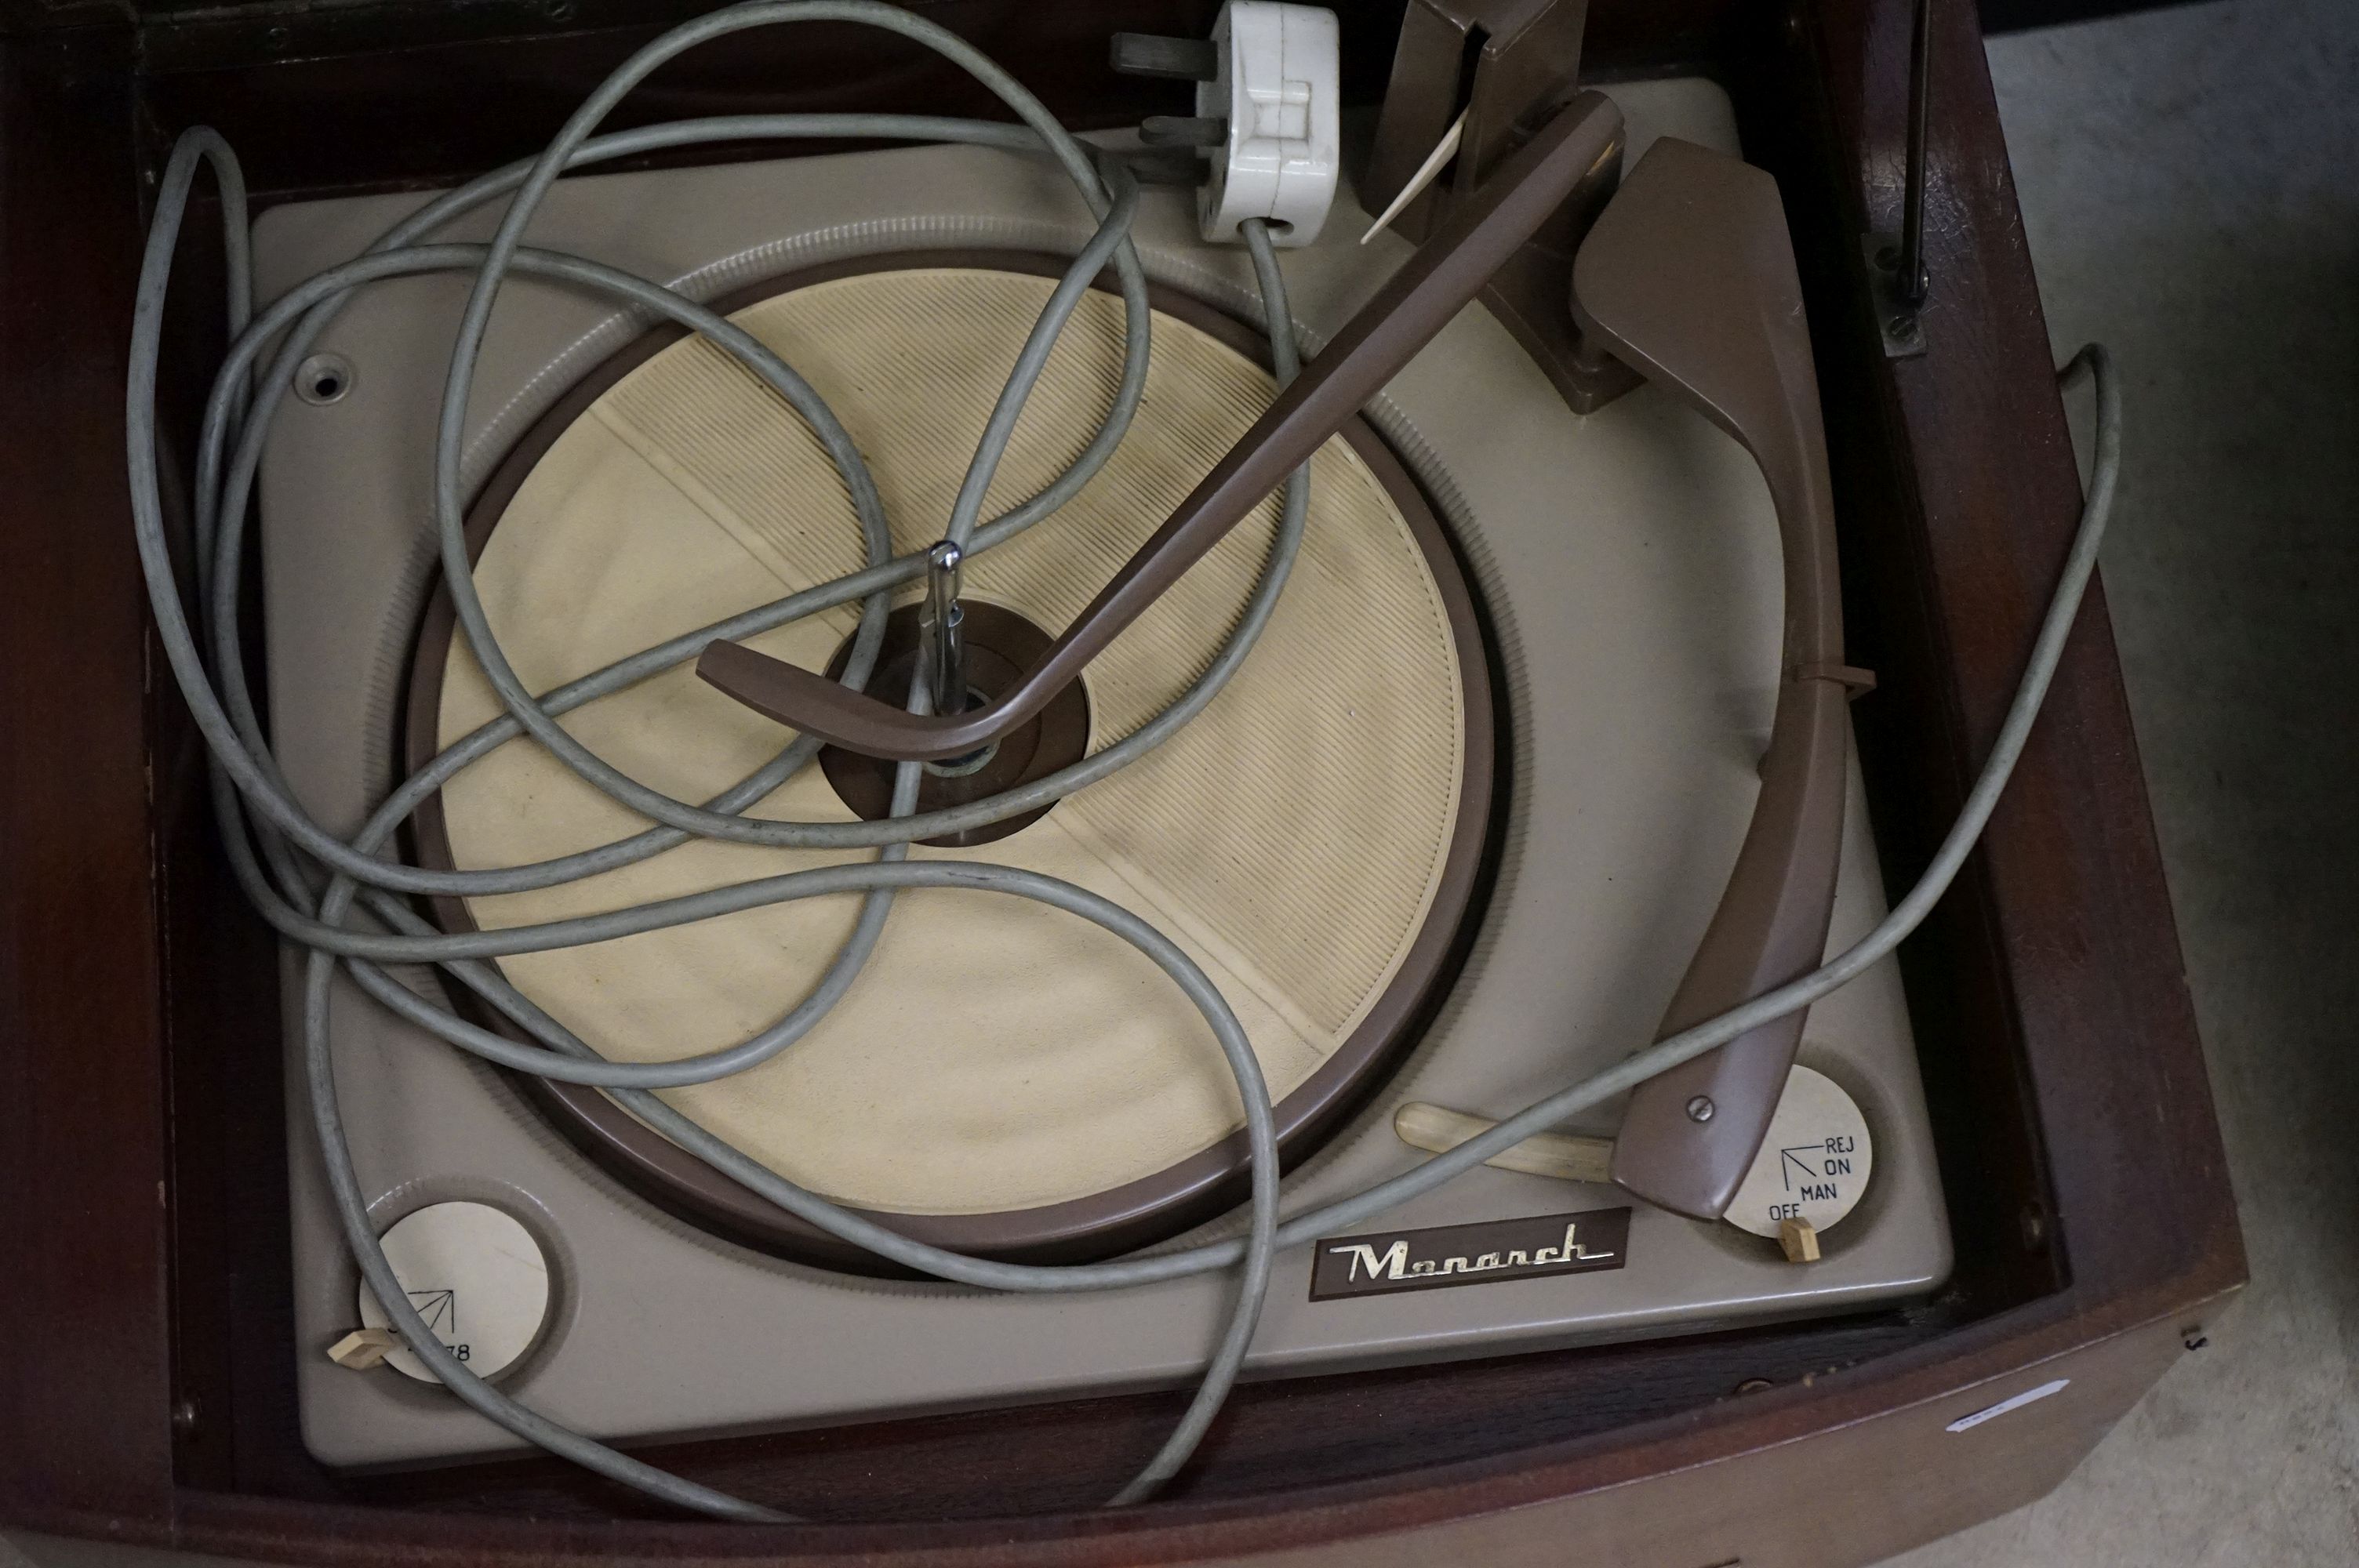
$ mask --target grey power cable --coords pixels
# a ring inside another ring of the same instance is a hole
[[[1420,1195],[1527,1136],[1830,992],[1891,952],[1944,892],[1987,820],[2032,725],[2096,559],[2118,467],[2119,408],[2103,350],[2084,349],[2063,374],[2097,383],[2097,459],[2079,533],[2008,717],[1956,824],[1919,882],[1865,938],[1814,973],[1662,1042],[1361,1194],[1280,1220],[1272,1108],[1248,1040],[1210,979],[1147,922],[1086,891],[1016,867],[904,860],[910,841],[1004,819],[1063,797],[1146,753],[1211,702],[1250,652],[1286,583],[1308,516],[1308,471],[1288,478],[1276,538],[1239,622],[1205,673],[1169,708],[1124,741],[1033,784],[951,810],[915,814],[916,765],[897,769],[890,816],[874,824],[785,823],[737,816],[809,763],[819,749],[804,738],[701,806],[647,791],[580,747],[555,722],[571,708],[690,659],[713,637],[741,638],[835,605],[864,601],[846,682],[862,685],[873,666],[888,592],[922,571],[923,555],[889,557],[889,533],[856,449],[808,384],[738,328],[658,284],[520,242],[533,211],[560,172],[639,151],[758,136],[908,137],[1049,153],[1099,217],[1099,227],[1053,291],[1012,370],[955,503],[949,530],[982,551],[1055,514],[1114,450],[1143,393],[1150,315],[1129,227],[1138,198],[1125,173],[1070,136],[1027,92],[951,33],[873,0],[766,0],[710,14],[658,38],[617,69],[539,157],[496,171],[427,204],[356,260],[308,280],[256,318],[252,311],[242,182],[231,150],[209,130],[189,132],[162,179],[138,294],[127,400],[135,525],[160,639],[214,758],[212,779],[224,838],[240,882],[276,929],[308,947],[302,1040],[310,1105],[340,1220],[364,1276],[413,1352],[462,1400],[517,1436],[681,1507],[734,1519],[789,1518],[644,1465],[516,1404],[454,1358],[417,1317],[384,1255],[342,1134],[329,1040],[329,979],[342,961],[365,993],[444,1040],[516,1070],[604,1087],[669,1139],[788,1211],[900,1265],[963,1283],[1025,1293],[1118,1289],[1243,1264],[1229,1324],[1180,1423],[1114,1503],[1139,1501],[1186,1462],[1242,1368],[1276,1252]],[[553,276],[608,293],[702,334],[734,354],[812,429],[840,465],[870,559],[862,570],[659,644],[538,697],[495,675],[507,713],[460,741],[398,788],[348,841],[317,827],[278,774],[238,665],[235,617],[244,523],[267,426],[294,370],[353,290],[383,277],[471,270],[476,279],[453,353],[437,443],[437,509],[446,582],[485,671],[507,667],[473,598],[462,535],[457,473],[473,354],[506,272]],[[912,1241],[777,1176],[648,1092],[739,1072],[784,1050],[823,1016],[866,960],[898,890],[960,889],[1031,898],[1101,925],[1156,962],[1205,1017],[1238,1084],[1252,1156],[1251,1227],[1243,1238],[1100,1264],[1043,1267],[975,1260]],[[690,922],[787,898],[864,893],[856,927],[810,995],[752,1040],[684,1062],[609,1063],[513,988],[489,958]],[[860,22],[902,34],[954,60],[997,94],[1024,124],[862,114],[729,116],[592,136],[593,126],[647,71],[694,44],[749,27],[822,18]],[[378,858],[399,822],[451,776],[506,741],[529,732],[586,780],[656,824],[628,838],[531,866],[439,873]],[[211,164],[223,191],[234,346],[216,378],[199,446],[195,522],[199,611],[213,646],[209,662],[186,622],[165,540],[155,463],[154,389],[172,248],[199,163]],[[570,921],[465,935],[440,933],[397,895],[421,891],[473,896],[554,885],[646,859],[696,838],[880,851],[878,860],[773,877]],[[1126,335],[1123,381],[1099,429],[1066,470],[1020,506],[979,525],[980,503],[1031,387],[1082,292],[1110,261],[1122,287]],[[482,1029],[409,990],[379,965],[434,962],[543,1044],[538,1050]],[[1297,353],[1276,255],[1260,224],[1245,227],[1281,384],[1295,373]],[[513,200],[489,244],[421,243],[441,225],[505,194]],[[381,929],[347,925],[358,902]]]

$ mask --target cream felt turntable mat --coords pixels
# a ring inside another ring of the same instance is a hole
[[[1423,551],[1385,487],[1341,438],[1316,457],[1306,540],[1276,615],[1234,684],[1174,739],[1009,838],[968,850],[916,847],[916,856],[995,860],[1062,878],[1120,902],[1174,935],[1217,984],[1247,1029],[1274,1096],[1284,1097],[1350,1035],[1400,967],[1432,903],[1459,812],[1468,720],[1449,616]],[[1056,1204],[1148,1176],[1225,1137],[1243,1119],[1235,1087],[1201,1017],[1146,957],[1095,926],[1031,902],[932,889],[900,894],[875,956],[842,1001],[815,1031],[761,1068],[666,1096],[686,1113],[796,1182],[871,1209],[964,1215]],[[688,339],[632,371],[566,427],[526,477],[486,543],[475,576],[494,632],[526,685],[544,691],[636,650],[862,566],[859,532],[842,478],[803,421],[722,351]],[[859,442],[903,553],[938,539],[988,413],[1053,281],[1016,272],[937,267],[844,276],[768,297],[734,318],[806,376]],[[809,992],[853,925],[856,894],[787,903],[594,946],[501,960],[515,984],[602,1053],[619,1061],[671,1059],[723,1048],[764,1028]],[[1158,313],[1145,402],[1115,456],[1062,511],[968,565],[966,591],[1060,632],[1268,403],[1268,373],[1194,325]],[[1278,515],[1273,498],[1089,667],[1093,752],[1137,729],[1201,674],[1234,623],[1265,561]],[[771,757],[790,735],[679,668],[569,714],[566,729],[632,776],[683,800],[710,798]],[[501,747],[444,788],[451,857],[468,869],[539,860],[623,837],[647,825],[527,741]],[[1030,400],[984,509],[987,519],[1036,492],[1073,460],[1109,406],[1123,359],[1120,300],[1094,292],[1083,299]],[[557,919],[852,858],[699,841],[592,881],[469,903],[485,928]],[[445,745],[499,712],[496,699],[461,636],[451,652],[439,718]],[[753,645],[820,669],[854,626],[856,605],[777,630]],[[852,820],[816,765],[753,809],[773,818]]]

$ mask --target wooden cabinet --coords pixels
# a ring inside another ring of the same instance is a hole
[[[1935,1301],[1904,1310],[1643,1344],[1247,1386],[1167,1498],[1118,1515],[1087,1511],[1153,1444],[1177,1397],[1147,1396],[669,1448],[667,1460],[700,1477],[842,1522],[763,1529],[684,1521],[552,1462],[517,1461],[401,1476],[332,1477],[306,1456],[293,1423],[276,953],[212,846],[201,749],[151,644],[122,479],[124,361],[147,193],[173,135],[211,122],[242,150],[259,200],[442,182],[535,148],[600,74],[663,23],[704,7],[676,0],[504,0],[461,7],[402,3],[307,8],[8,6],[0,55],[0,1519],[27,1528],[277,1561],[516,1563],[663,1560],[942,1563],[1608,1562],[1670,1567],[1862,1563],[2030,1499],[2055,1483],[2153,1379],[2245,1265],[2101,591],[2093,593],[2030,749],[1971,869],[1903,957],[1958,1252],[1954,1279]],[[1800,252],[1834,462],[1854,657],[1881,677],[1854,716],[1889,881],[1906,883],[1945,827],[2011,692],[2080,506],[2080,488],[1973,15],[1937,5],[1925,353],[1886,360],[1869,306],[1859,235],[1896,226],[1907,90],[1908,0],[1594,0],[1586,53],[1593,76],[1702,70],[1730,88],[1751,157],[1778,176]],[[665,70],[625,117],[808,106],[975,110],[962,84],[848,29],[706,52]],[[1215,6],[1194,0],[1052,5],[954,0],[925,9],[977,39],[1077,124],[1180,110],[1174,92],[1105,70],[1107,30],[1201,31]],[[178,289],[165,402],[183,436],[220,330],[208,215],[199,215]],[[1399,7],[1344,2],[1346,97],[1381,89]],[[1956,1419],[2060,1379],[2056,1393],[1962,1433]]]

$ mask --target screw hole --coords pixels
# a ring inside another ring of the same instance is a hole
[[[294,378],[294,391],[302,401],[316,406],[325,406],[340,401],[348,394],[354,380],[354,373],[351,364],[342,355],[324,353],[307,358],[297,369]]]

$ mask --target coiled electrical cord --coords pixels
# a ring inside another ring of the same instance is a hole
[[[1249,1041],[1215,986],[1176,945],[1138,916],[1082,888],[1012,866],[907,860],[908,843],[1005,819],[1061,798],[1148,752],[1218,695],[1254,645],[1284,589],[1308,516],[1308,470],[1289,476],[1273,546],[1239,622],[1205,673],[1169,708],[1122,741],[1035,783],[951,809],[914,814],[919,765],[901,764],[886,821],[790,823],[741,815],[809,763],[821,748],[806,736],[710,802],[681,802],[636,782],[582,746],[557,721],[574,708],[693,658],[710,640],[740,639],[842,603],[864,604],[844,682],[861,687],[873,670],[892,589],[923,571],[922,554],[894,557],[881,501],[854,444],[814,390],[756,339],[673,290],[583,258],[525,246],[521,237],[549,187],[567,170],[654,148],[763,137],[862,137],[965,142],[1053,157],[1099,222],[1052,293],[995,404],[944,533],[973,553],[1049,517],[1099,470],[1122,438],[1144,393],[1151,314],[1130,230],[1139,194],[1122,166],[1071,136],[1022,86],[951,32],[876,0],[753,0],[679,26],[634,54],[584,103],[539,157],[487,175],[424,206],[356,259],[310,278],[258,315],[253,309],[244,185],[234,153],[209,129],[183,135],[161,179],[135,309],[126,422],[135,530],[161,644],[211,752],[212,789],[225,846],[241,885],[274,929],[307,947],[301,1029],[309,1101],[339,1220],[364,1277],[410,1350],[460,1399],[514,1434],[677,1506],[732,1519],[790,1519],[636,1460],[524,1408],[455,1359],[417,1314],[383,1252],[342,1131],[329,1045],[330,979],[340,962],[367,995],[443,1040],[513,1070],[603,1087],[668,1138],[782,1207],[893,1262],[960,1283],[1027,1293],[1109,1290],[1239,1266],[1239,1287],[1226,1327],[1186,1412],[1156,1455],[1110,1503],[1143,1500],[1191,1454],[1242,1368],[1277,1249],[1366,1219],[1642,1081],[1823,996],[1889,954],[1944,892],[1987,819],[2028,733],[2096,558],[2118,469],[2119,412],[2104,351],[2085,348],[2063,373],[2097,381],[2097,460],[2081,528],[2012,708],[1961,816],[1919,883],[1863,941],[1819,969],[1538,1102],[1480,1136],[1358,1195],[1280,1221],[1272,1106]],[[784,1051],[825,1016],[872,953],[897,891],[951,888],[1029,898],[1093,922],[1140,949],[1198,1006],[1237,1081],[1252,1154],[1247,1234],[1169,1253],[1084,1265],[1032,1266],[976,1260],[911,1240],[782,1178],[687,1119],[652,1092],[742,1072]],[[460,467],[474,362],[503,279],[514,271],[605,293],[714,341],[802,418],[836,462],[864,535],[864,568],[666,642],[538,696],[525,688],[505,659],[475,595],[463,537]],[[507,711],[452,745],[397,788],[348,840],[314,823],[278,773],[242,671],[236,616],[245,518],[266,432],[295,368],[353,290],[381,279],[439,271],[473,272],[438,420],[433,494],[442,569],[464,636]],[[777,902],[849,892],[864,895],[856,925],[810,996],[738,1045],[675,1062],[610,1063],[516,990],[490,959],[662,928]],[[730,115],[593,136],[612,106],[660,64],[694,45],[749,27],[815,20],[853,21],[900,34],[953,60],[993,92],[1021,124],[883,114]],[[516,736],[529,735],[594,786],[654,824],[627,838],[535,864],[483,871],[432,871],[383,858],[394,829],[448,778]],[[157,471],[155,389],[171,256],[199,166],[211,165],[222,192],[233,342],[208,399],[198,450],[192,515],[200,637],[190,627],[167,544]],[[486,932],[444,934],[408,907],[408,893],[477,896],[552,886],[645,860],[694,838],[879,851],[875,860],[798,871],[572,919]],[[1122,287],[1126,336],[1123,378],[1103,422],[1070,467],[1023,504],[984,523],[980,507],[1028,395],[1080,297],[1109,265]],[[432,962],[542,1043],[538,1050],[483,1029],[410,990],[381,966]],[[1280,385],[1299,367],[1282,278],[1264,227],[1245,225]],[[488,243],[431,243],[443,224],[505,194],[509,205]]]

